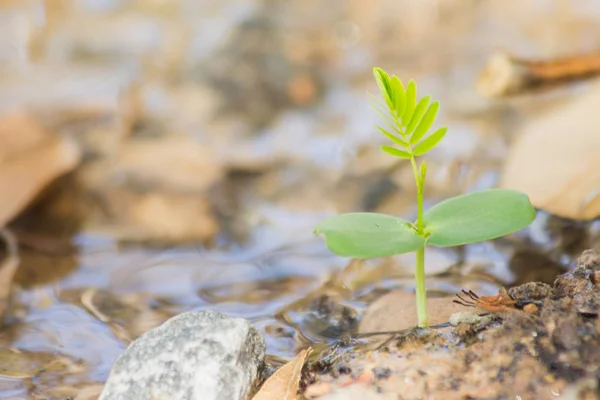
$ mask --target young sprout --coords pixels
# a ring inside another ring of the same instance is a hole
[[[425,161],[418,164],[417,159],[432,150],[446,136],[447,128],[443,127],[429,133],[439,110],[439,103],[428,96],[418,99],[416,83],[411,80],[405,87],[397,76],[390,76],[380,68],[374,68],[374,73],[383,102],[374,98],[373,108],[384,124],[376,128],[394,144],[381,146],[381,150],[390,155],[407,160],[411,163],[417,190],[417,219],[413,223],[396,217],[382,214],[362,212],[337,215],[319,223],[314,232],[324,237],[328,248],[338,255],[355,258],[376,258],[411,252],[416,252],[416,263],[415,274],[418,322],[420,327],[427,327],[428,321],[426,307],[425,271],[425,246],[450,247],[494,239],[527,227],[535,219],[536,213],[526,194],[513,190],[491,189],[474,192],[443,201],[423,212],[423,197],[427,168]]]

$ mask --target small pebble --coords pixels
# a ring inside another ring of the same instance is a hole
[[[384,367],[376,367],[372,369],[375,379],[385,379],[389,378],[392,372],[390,368]]]
[[[449,319],[450,324],[456,326],[461,323],[472,324],[476,324],[482,321],[482,317],[477,314],[472,312],[458,312],[451,315]]]
[[[528,304],[523,307],[523,311],[528,314],[534,314],[538,311],[538,307],[535,304],[531,303],[529,304]]]

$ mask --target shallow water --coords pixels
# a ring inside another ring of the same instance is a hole
[[[592,37],[600,37],[592,3],[540,2],[529,6],[479,2],[407,2],[391,13],[395,0],[372,6],[349,0],[324,9],[316,2],[231,1],[224,3],[201,2],[69,1],[0,7],[0,17],[18,16],[19,29],[0,24],[10,46],[0,47],[0,57],[12,63],[1,81],[0,111],[18,107],[30,109],[56,132],[74,135],[87,152],[86,166],[113,154],[120,143],[138,140],[160,144],[165,137],[192,137],[212,155],[198,175],[194,165],[174,165],[165,178],[153,169],[140,182],[134,172],[113,171],[107,180],[150,192],[158,182],[181,196],[197,193],[211,204],[219,226],[212,240],[158,240],[129,234],[127,217],[136,210],[136,201],[123,196],[108,201],[115,224],[110,227],[87,216],[67,228],[70,214],[42,204],[13,224],[21,243],[22,261],[14,302],[0,337],[4,351],[0,356],[0,397],[46,396],[56,399],[95,389],[105,380],[114,361],[131,340],[170,317],[187,310],[211,309],[248,319],[265,334],[270,356],[288,358],[307,342],[331,343],[354,328],[366,306],[380,293],[393,288],[413,289],[411,256],[352,263],[331,254],[311,232],[316,222],[337,211],[368,210],[414,217],[412,177],[406,166],[381,157],[374,145],[383,143],[372,128],[375,118],[368,106],[367,90],[374,91],[370,70],[373,64],[417,80],[419,88],[446,103],[441,118],[451,132],[429,162],[428,206],[443,197],[494,185],[511,140],[521,123],[560,98],[542,98],[538,104],[490,103],[478,97],[473,89],[475,78],[489,54],[502,44],[513,52],[535,56],[593,49]],[[597,225],[561,221],[542,214],[529,230],[499,241],[446,250],[433,249],[427,254],[428,290],[452,294],[464,287],[485,295],[495,293],[499,287],[531,280],[548,280],[565,268],[581,248],[597,241]],[[81,200],[63,188],[48,196],[69,209],[93,203],[91,196]],[[89,182],[95,169],[87,167],[65,186]],[[119,96],[135,85],[136,93],[131,105]],[[150,218],[159,224],[175,217],[156,214]],[[581,239],[574,244],[565,239],[578,235]],[[110,194],[94,188],[96,197]]]

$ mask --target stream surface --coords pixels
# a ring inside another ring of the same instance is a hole
[[[370,69],[376,64],[406,80],[415,78],[421,94],[430,94],[443,104],[438,123],[449,125],[447,139],[429,157],[426,208],[446,197],[495,185],[511,143],[523,122],[562,102],[560,93],[543,96],[536,102],[510,101],[494,103],[479,97],[474,88],[478,74],[490,54],[499,48],[533,57],[587,50],[595,45],[584,39],[598,34],[597,21],[588,16],[599,9],[595,1],[567,2],[540,1],[525,5],[483,1],[417,2],[385,0],[371,6],[359,0],[340,1],[325,8],[317,1],[119,1],[64,0],[0,5],[0,20],[16,21],[14,26],[0,22],[0,60],[7,60],[7,68],[0,81],[0,111],[27,109],[54,132],[73,136],[84,152],[83,166],[56,184],[11,226],[20,241],[21,261],[13,302],[0,335],[0,398],[62,399],[79,394],[91,399],[106,379],[112,364],[132,339],[183,311],[209,309],[249,319],[265,336],[271,363],[290,358],[306,343],[333,343],[342,335],[352,333],[369,303],[390,289],[414,290],[411,254],[383,260],[352,261],[332,255],[312,232],[317,221],[341,211],[381,211],[412,219],[416,215],[411,165],[398,163],[377,149],[386,139],[377,133],[368,95],[376,90]],[[453,294],[465,288],[483,295],[497,294],[498,288],[538,280],[550,283],[584,249],[598,241],[598,225],[559,220],[541,212],[531,228],[503,239],[454,249],[430,249],[426,257],[429,291],[433,294]],[[156,163],[125,157],[126,150],[143,148]],[[204,151],[188,156],[189,143]],[[148,206],[144,220],[135,213]]]

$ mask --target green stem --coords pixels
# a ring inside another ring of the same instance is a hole
[[[415,280],[416,284],[416,296],[417,306],[418,326],[425,329],[428,325],[428,320],[426,298],[425,277],[424,264],[425,246],[417,250],[416,255]]]
[[[418,322],[419,327],[424,328],[428,326],[425,280],[424,260],[425,252],[425,246],[417,250],[416,255],[415,271],[416,295]],[[417,186],[417,198],[418,206],[417,229],[422,236],[424,227],[423,218],[423,190],[424,183],[422,177],[419,176],[419,173],[414,156],[411,157],[411,162]]]
[[[425,256],[425,245],[416,251],[415,279],[416,301],[417,306],[418,326],[425,329],[428,325],[428,321],[426,297],[424,260]],[[411,162],[417,187],[418,214],[416,227],[419,235],[424,236],[423,207],[424,177],[419,176],[419,171],[410,144],[407,149],[411,155]],[[402,135],[405,141],[409,142],[409,138],[402,130],[402,125],[399,121],[399,117],[393,112],[395,122],[399,129],[400,134]]]

